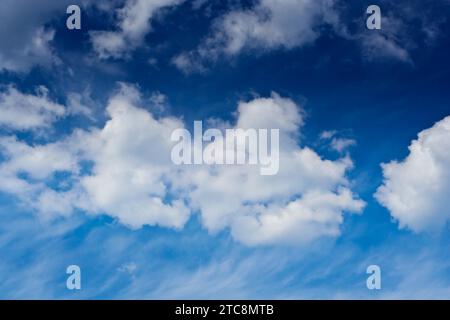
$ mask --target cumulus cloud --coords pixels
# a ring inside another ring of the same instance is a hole
[[[180,4],[184,0],[155,0],[151,1],[145,0],[127,0],[124,6],[116,11],[119,20],[116,26],[117,31],[94,31],[90,32],[91,40],[94,50],[100,58],[122,58],[142,43],[146,34],[151,30],[151,22],[156,13],[162,9]]]
[[[234,56],[247,49],[263,50],[282,48],[289,49],[302,46],[311,43],[319,37],[321,25],[328,23],[334,25],[338,23],[338,16],[334,8],[335,0],[288,0],[284,1],[272,0],[261,0],[252,9],[245,9],[233,10],[220,17],[215,21],[210,34],[199,46],[195,51],[181,53],[172,60],[174,64],[185,73],[189,73],[203,70],[203,61],[214,61],[223,55],[228,56]]]
[[[199,212],[203,226],[212,233],[228,229],[236,240],[249,245],[274,244],[302,244],[324,237],[337,237],[345,213],[359,213],[365,204],[353,194],[345,174],[353,165],[348,156],[333,161],[324,159],[307,146],[299,147],[299,131],[303,123],[303,111],[293,101],[274,94],[268,98],[259,98],[239,104],[234,128],[278,128],[280,132],[280,170],[276,176],[261,176],[257,166],[247,165],[218,165],[174,166],[170,157],[173,143],[170,139],[172,131],[185,126],[181,120],[169,117],[158,118],[142,107],[142,97],[135,87],[122,84],[118,92],[111,97],[106,110],[110,119],[102,127],[89,130],[77,130],[71,135],[54,143],[31,146],[13,137],[4,137],[0,142],[0,151],[5,159],[0,166],[0,189],[17,195],[43,216],[69,215],[75,210],[82,210],[90,214],[108,214],[131,228],[138,228],[144,225],[156,225],[181,229],[193,212]]]
[[[139,93],[132,87],[122,86],[121,91],[111,99],[107,108],[108,115],[112,118],[106,124],[104,128],[90,136],[92,140],[92,149],[88,149],[88,159],[94,162],[93,174],[82,178],[81,184],[89,195],[90,203],[89,211],[109,214],[117,218],[123,223],[132,227],[136,228],[146,224],[170,227],[182,227],[190,214],[182,201],[174,200],[168,203],[166,197],[170,194],[169,177],[171,166],[170,151],[172,145],[169,138],[173,130],[183,126],[178,120],[170,118],[164,118],[157,121],[150,113],[132,104],[140,101]]]
[[[30,145],[24,142],[20,141],[15,137],[0,137],[0,153],[4,160],[0,164],[0,191],[3,192],[13,194],[28,208],[36,211],[43,220],[51,219],[57,216],[69,216],[73,210],[73,203],[79,202],[79,193],[74,189],[67,192],[65,184],[71,185],[80,168],[78,164],[77,159],[70,144],[66,141],[60,141],[43,145]],[[54,181],[54,176],[59,173],[63,173],[67,174],[67,178]]]
[[[12,86],[8,86],[6,90],[0,93],[0,126],[18,130],[26,130],[50,127],[54,121],[65,115],[66,111],[64,106],[52,101],[48,96],[48,89],[42,86],[38,87],[36,95],[22,93]]]
[[[171,143],[169,138],[172,131],[183,125],[177,119],[165,118],[158,121],[149,112],[135,106],[141,99],[138,91],[132,87],[122,85],[118,93],[110,99],[107,110],[110,119],[102,129],[94,129],[90,131],[77,130],[70,136],[50,144],[31,146],[14,138],[8,137],[3,139],[0,144],[2,154],[7,160],[2,163],[0,174],[4,178],[0,186],[1,190],[17,194],[26,203],[46,217],[58,215],[70,215],[74,210],[79,209],[94,214],[108,214],[129,227],[136,228],[148,224],[179,228],[186,222],[189,213],[182,202],[176,199],[168,200],[169,188],[165,175],[170,173],[171,165],[170,153]],[[59,182],[67,185],[50,188],[48,182],[54,180],[56,173],[68,177]],[[86,163],[93,164],[89,174],[81,175],[81,169],[87,170]]]
[[[325,236],[333,237],[338,235],[344,212],[354,213],[361,212],[365,203],[357,199],[350,190],[346,172],[353,166],[348,156],[334,161],[322,159],[318,154],[308,147],[299,147],[299,130],[303,123],[303,113],[299,106],[289,99],[274,94],[269,98],[260,98],[239,104],[235,128],[280,128],[280,168],[277,175],[269,176],[260,175],[258,168],[250,166],[233,166],[199,167],[189,172],[186,178],[194,187],[189,196],[193,207],[201,212],[202,222],[209,231],[216,232],[229,227],[234,238],[249,245],[255,245],[279,243],[306,243]]]
[[[393,218],[397,220],[401,228],[408,228],[416,232],[425,231],[435,231],[443,228],[450,219],[450,201],[448,196],[450,192],[450,116],[438,122],[432,127],[419,133],[418,139],[414,140],[409,147],[410,154],[402,161],[393,161],[386,164],[382,164],[384,179],[383,185],[379,187],[375,196],[381,204],[389,210]]]

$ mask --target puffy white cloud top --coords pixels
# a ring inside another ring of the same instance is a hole
[[[199,212],[203,226],[212,233],[228,229],[236,240],[249,245],[274,244],[302,244],[324,237],[337,237],[345,213],[360,213],[365,204],[352,193],[345,173],[353,166],[348,155],[335,161],[323,159],[311,148],[299,146],[299,132],[304,119],[301,108],[291,100],[275,94],[267,98],[259,98],[239,104],[234,128],[278,128],[280,132],[280,167],[277,175],[262,176],[256,165],[195,165],[175,166],[170,159],[172,146],[171,133],[185,124],[179,119],[168,117],[157,118],[141,106],[142,102],[139,91],[131,86],[123,84],[110,99],[106,110],[110,118],[103,127],[89,130],[77,130],[70,136],[55,142],[42,145],[29,145],[13,137],[0,138],[0,151],[5,160],[0,165],[0,190],[15,194],[38,212],[41,217],[68,216],[75,210],[81,210],[90,214],[108,214],[131,228],[138,228],[144,225],[156,225],[181,229],[192,214]],[[63,178],[53,179],[56,173],[64,173]]]
[[[413,141],[409,147],[410,153],[404,161],[394,161],[382,165],[384,177],[384,183],[379,188],[375,196],[381,204],[388,208],[392,216],[397,220],[402,228],[406,227],[416,231],[435,231],[444,227],[450,218],[450,117],[446,117],[430,128],[419,133],[418,139]]]

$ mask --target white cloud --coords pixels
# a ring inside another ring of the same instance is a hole
[[[67,110],[68,114],[77,115],[82,115],[94,121],[94,109],[97,105],[95,101],[91,97],[91,91],[89,86],[80,93],[76,92],[72,92],[68,93],[67,98]]]
[[[185,126],[180,120],[173,118],[155,118],[150,112],[138,106],[144,101],[136,88],[122,84],[119,91],[111,97],[106,110],[110,118],[102,128],[87,131],[77,130],[70,136],[50,144],[30,146],[13,138],[2,138],[0,151],[6,159],[0,166],[0,190],[16,194],[45,217],[52,217],[56,215],[70,215],[75,208],[91,214],[108,214],[131,228],[138,228],[144,225],[157,225],[174,228],[182,228],[192,212],[199,212],[204,226],[212,233],[229,228],[235,239],[249,245],[272,244],[302,244],[324,237],[337,237],[345,213],[361,212],[365,203],[357,199],[350,189],[345,173],[353,166],[348,156],[335,161],[325,160],[308,147],[299,147],[299,130],[303,123],[303,112],[293,101],[274,94],[269,98],[260,98],[239,104],[234,128],[280,128],[280,170],[276,176],[261,176],[257,166],[176,166],[172,164],[170,156],[173,143],[170,139],[173,130]],[[57,172],[65,173],[67,177],[59,182],[60,186],[54,187],[48,183]],[[86,163],[91,163],[91,169],[86,172]]]
[[[207,70],[206,69],[203,65],[200,57],[195,57],[195,53],[187,53],[185,52],[173,57],[172,62],[179,70],[186,74],[198,73],[202,73]]]
[[[0,168],[0,175],[6,178],[0,184],[0,190],[17,194],[25,203],[38,211],[44,218],[59,215],[69,215],[77,208],[93,214],[108,214],[131,228],[157,224],[162,226],[179,228],[183,226],[189,215],[189,211],[180,200],[172,199],[171,203],[166,203],[169,192],[165,175],[169,175],[171,168],[170,152],[171,148],[170,135],[173,130],[183,125],[178,120],[167,118],[157,120],[148,112],[133,105],[140,102],[140,93],[134,88],[122,84],[119,92],[110,99],[107,112],[111,119],[102,128],[89,131],[76,130],[72,135],[57,142],[44,145],[30,146],[11,137],[0,140],[1,153],[7,158]],[[48,181],[58,172],[68,175],[67,182],[69,189],[61,191],[49,188]],[[85,161],[93,164],[91,174],[80,175]]]
[[[10,161],[2,164],[2,169],[7,168],[9,172],[19,173],[20,172],[25,172],[33,179],[41,180],[46,178],[54,172],[57,171],[74,171],[77,169],[76,160],[74,159],[66,142],[60,142],[43,145],[31,146],[12,137],[2,137],[0,141],[0,145],[2,149],[2,153],[9,159],[13,159],[15,161]]]
[[[269,98],[261,98],[239,104],[235,128],[280,128],[280,168],[278,174],[273,176],[260,176],[258,168],[246,166],[197,167],[187,173],[186,180],[194,186],[189,196],[193,206],[201,212],[202,221],[206,228],[212,232],[216,232],[229,227],[235,239],[249,245],[284,243],[303,244],[325,236],[334,237],[338,235],[344,212],[361,212],[364,206],[364,202],[355,198],[350,189],[345,174],[352,166],[351,160],[347,157],[335,161],[325,160],[308,147],[298,147],[298,132],[303,122],[302,110],[292,101],[274,94]]]
[[[379,60],[393,60],[413,64],[412,52],[422,46],[422,42],[431,45],[439,35],[443,33],[440,25],[446,18],[439,14],[432,14],[419,2],[407,3],[403,1],[398,2],[390,9],[382,7],[382,25],[381,30],[367,30],[366,25],[367,16],[364,10],[357,16],[339,0],[257,0],[251,8],[234,8],[215,19],[207,36],[195,49],[184,51],[172,58],[172,63],[185,74],[200,73],[206,71],[208,65],[224,58],[237,56],[243,52],[251,50],[253,54],[260,54],[272,50],[283,49],[287,50],[313,44],[320,36],[324,32],[353,42],[361,47],[363,59],[371,62]],[[447,12],[444,6],[440,12]]]
[[[340,153],[341,153],[348,150],[351,146],[355,146],[356,145],[356,141],[354,139],[342,138],[333,138],[331,141],[330,146],[332,149]]]
[[[331,148],[336,151],[340,153],[344,152],[344,151],[348,150],[349,147],[356,145],[356,141],[354,139],[342,138],[333,138],[331,142]]]
[[[384,184],[379,187],[375,196],[382,205],[389,209],[392,216],[398,221],[401,228],[407,227],[414,231],[438,230],[444,227],[450,218],[450,171],[450,116],[438,122],[432,127],[419,133],[418,139],[413,141],[409,147],[410,153],[404,161],[394,161],[382,165],[384,178]]]
[[[300,197],[293,201],[287,202],[282,205],[278,204],[261,208],[252,215],[239,216],[233,221],[232,228],[233,235],[238,239],[250,245],[280,243],[308,243],[314,240],[324,237],[337,237],[340,233],[340,226],[343,221],[343,212],[361,212],[364,206],[364,201],[356,200],[349,189],[343,188],[336,192],[323,190],[311,191],[307,191]]]
[[[67,192],[56,189],[64,186],[64,183],[72,184],[74,178],[79,172],[79,168],[75,152],[68,141],[64,140],[49,144],[32,146],[20,141],[14,137],[0,137],[0,153],[4,158],[0,165],[0,191],[16,195],[27,208],[36,210],[42,219],[50,219],[56,216],[67,216],[71,214],[73,210],[73,203],[80,202],[80,192],[75,188]],[[47,184],[57,172],[61,172],[69,174],[68,178],[59,182],[53,186],[56,190],[51,189]]]
[[[300,46],[312,42],[318,37],[319,33],[316,28],[334,14],[332,8],[334,1],[324,0],[315,1],[307,0],[289,0],[285,1],[271,0],[261,0],[260,4],[252,11],[241,11],[231,12],[221,19],[218,23],[218,34],[214,40],[217,41],[221,38],[225,39],[225,46],[223,49],[226,53],[232,55],[237,53],[246,47],[267,48],[274,48],[281,47],[290,48]]]
[[[338,132],[335,130],[327,130],[322,132],[321,131],[320,138],[322,140],[329,141],[330,145],[330,148],[340,153],[342,153],[348,150],[351,146],[355,146],[357,144],[355,139],[338,137]]]
[[[42,86],[38,88],[36,95],[26,94],[22,93],[12,86],[9,86],[5,91],[0,93],[0,126],[18,130],[26,130],[49,127],[57,119],[65,115],[65,107],[50,100],[48,96],[48,89]]]
[[[132,104],[139,103],[139,93],[133,88],[123,85],[121,91],[110,100],[107,110],[108,114],[111,118],[106,124],[103,129],[90,135],[92,146],[87,149],[87,158],[94,162],[93,174],[82,178],[81,184],[88,194],[90,201],[89,211],[108,214],[118,218],[120,222],[134,228],[147,224],[178,228],[183,226],[189,215],[188,210],[181,201],[173,200],[171,204],[165,203],[165,198],[170,192],[166,175],[170,175],[171,165],[170,153],[171,149],[170,135],[172,131],[183,126],[178,120],[169,118],[157,120],[148,112]]]
[[[335,130],[326,130],[320,133],[320,139],[322,139],[327,140],[332,138],[336,135],[337,131]]]
[[[157,12],[164,8],[177,5],[183,2],[183,0],[127,0],[124,6],[116,11],[119,19],[116,31],[91,31],[90,34],[94,50],[100,58],[122,58],[142,43],[146,34],[151,30],[151,22]]]
[[[72,92],[68,93],[67,98],[67,107],[52,100],[49,96],[49,90],[44,86],[38,86],[35,90],[35,94],[24,93],[20,91],[12,85],[9,85],[0,92],[0,126],[8,129],[25,131],[29,130],[44,129],[48,129],[58,120],[67,116],[76,115],[81,115],[89,118],[93,120],[93,109],[98,104],[92,100],[90,89],[86,88],[82,93]]]
[[[233,10],[218,18],[215,22],[209,36],[199,46],[195,51],[183,53],[174,58],[173,62],[179,69],[186,73],[202,71],[202,63],[206,60],[214,61],[222,55],[233,56],[247,49],[254,49],[263,50],[282,48],[289,49],[302,46],[311,43],[318,38],[320,33],[319,29],[322,24],[338,24],[338,17],[334,7],[334,0],[288,0],[284,1],[274,0],[261,0],[253,9],[245,9]]]

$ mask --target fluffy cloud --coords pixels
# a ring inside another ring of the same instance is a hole
[[[351,160],[347,157],[332,161],[323,159],[309,147],[298,147],[298,133],[303,123],[302,110],[291,100],[274,94],[269,98],[261,98],[239,104],[235,128],[280,128],[280,168],[277,175],[269,176],[262,176],[257,168],[250,166],[232,166],[198,167],[188,172],[186,178],[193,186],[189,195],[192,205],[201,212],[202,221],[206,228],[212,232],[216,232],[228,227],[236,239],[249,245],[256,245],[278,243],[306,243],[325,236],[335,236],[339,234],[339,227],[343,220],[343,212],[361,212],[364,206],[364,202],[355,198],[349,188],[349,184],[345,176],[347,170],[353,166]]]
[[[233,56],[246,49],[253,49],[264,50],[280,48],[288,49],[305,45],[311,43],[319,37],[319,29],[322,24],[337,24],[338,18],[334,8],[334,0],[288,0],[284,1],[272,0],[261,0],[253,9],[234,10],[217,19],[214,24],[210,36],[194,51],[183,53],[173,59],[174,64],[181,70],[187,73],[203,70],[202,61],[214,61],[222,55]]]
[[[288,243],[301,244],[323,237],[338,236],[344,213],[360,213],[365,204],[352,193],[345,173],[353,166],[348,156],[334,161],[323,159],[309,147],[299,147],[299,131],[303,123],[303,112],[293,101],[274,94],[268,98],[260,98],[239,104],[234,128],[280,128],[280,170],[276,176],[262,176],[256,165],[175,166],[170,159],[173,143],[170,139],[173,130],[185,127],[181,120],[169,117],[157,118],[141,106],[142,100],[137,88],[122,84],[119,91],[110,99],[106,110],[110,118],[102,128],[95,128],[88,131],[77,130],[71,135],[54,143],[31,146],[12,137],[0,139],[0,151],[4,158],[0,168],[0,189],[17,195],[43,216],[69,215],[76,209],[92,214],[108,214],[131,228],[138,228],[144,225],[156,225],[181,229],[193,212],[199,212],[202,223],[212,234],[228,228],[235,239],[249,245]]]
[[[60,141],[43,145],[30,145],[23,142],[14,137],[0,137],[0,150],[3,160],[0,164],[0,191],[13,194],[28,208],[36,211],[42,219],[51,219],[56,216],[67,216],[71,214],[73,210],[73,203],[80,202],[80,193],[75,188],[67,192],[65,190],[73,184],[72,180],[77,176],[80,168],[78,164],[76,156],[69,142],[65,140]],[[55,180],[55,176],[59,173],[63,173],[68,176],[64,179]]]
[[[50,100],[48,96],[48,89],[42,86],[37,89],[37,94],[35,95],[22,93],[12,86],[9,86],[5,91],[0,93],[0,126],[18,130],[25,130],[49,127],[55,120],[64,115],[66,111],[65,107]]]
[[[222,50],[231,55],[238,53],[245,47],[268,48],[274,48],[281,47],[290,48],[300,46],[314,41],[319,35],[317,27],[325,21],[333,21],[335,18],[333,10],[333,5],[334,1],[326,0],[313,1],[311,0],[289,0],[285,1],[271,0],[261,0],[258,6],[253,11],[240,11],[230,12],[217,22],[216,31],[216,35],[210,41],[219,45],[223,45]]]
[[[430,128],[419,133],[418,139],[413,141],[409,147],[410,152],[406,159],[400,162],[394,161],[382,165],[384,177],[384,183],[379,188],[375,196],[381,204],[388,208],[392,216],[397,220],[402,228],[407,227],[417,232],[431,230],[438,230],[445,226],[450,218],[450,201],[449,197],[450,191],[450,117],[446,117]]]
[[[118,93],[110,99],[107,110],[110,119],[101,130],[95,129],[88,131],[76,130],[72,135],[54,143],[31,146],[10,137],[4,138],[0,141],[0,151],[6,159],[0,168],[0,175],[4,178],[0,184],[0,190],[17,194],[25,203],[40,212],[42,216],[69,215],[75,210],[79,209],[94,214],[108,214],[128,226],[134,228],[147,224],[179,228],[186,222],[189,213],[181,201],[167,199],[170,195],[166,175],[170,174],[171,166],[170,152],[171,148],[170,135],[172,131],[183,125],[178,120],[167,118],[158,121],[148,112],[133,105],[140,102],[139,92],[132,87],[122,85]],[[58,174],[66,178],[56,178]],[[87,170],[90,174],[81,174]]]
[[[151,20],[157,12],[164,8],[177,5],[183,2],[183,0],[155,0],[151,1],[145,0],[128,0],[123,7],[117,10],[117,15],[119,19],[117,26],[117,31],[92,31],[90,34],[94,50],[98,54],[100,58],[120,58],[125,56],[132,50],[142,43],[146,34],[151,30]]]
[[[139,93],[132,87],[122,86],[121,91],[110,100],[107,110],[108,114],[111,118],[106,124],[102,130],[90,134],[91,145],[86,151],[87,158],[94,163],[93,174],[81,178],[81,184],[91,200],[87,211],[109,214],[119,219],[119,221],[131,227],[136,228],[146,224],[181,228],[187,220],[189,213],[182,201],[173,199],[169,205],[166,198],[175,196],[170,194],[170,183],[171,161],[170,157],[171,145],[169,137],[174,129],[184,126],[177,119],[165,118],[157,120],[148,112],[135,106],[140,100]]]

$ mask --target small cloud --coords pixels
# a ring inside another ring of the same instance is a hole
[[[155,112],[163,112],[168,104],[168,100],[167,96],[158,91],[156,91],[151,94],[150,99],[151,104]]]
[[[338,138],[333,138],[330,145],[332,149],[340,153],[344,152],[345,151],[350,147],[356,145],[356,141],[354,139]]]
[[[158,64],[158,60],[156,58],[152,57],[151,59],[150,57],[147,61],[148,64],[153,67],[157,67]]]
[[[326,130],[322,132],[321,131],[320,138],[320,139],[325,140],[330,139],[338,132],[335,130]]]
[[[67,99],[68,113],[72,115],[82,115],[94,121],[93,109],[96,105],[96,103],[91,97],[91,91],[89,87],[88,87],[81,93],[72,92],[67,95]]]
[[[196,56],[193,52],[189,53],[184,52],[176,56],[172,59],[172,64],[174,65],[181,71],[186,75],[196,73],[204,73],[207,69],[202,65],[200,56]]]
[[[370,61],[375,60],[388,58],[397,60],[408,63],[412,63],[412,60],[408,51],[403,47],[396,40],[380,34],[372,34],[364,37],[362,42],[364,47],[363,52],[365,58]]]
[[[181,4],[185,0],[161,0],[159,1],[138,0],[134,1],[126,1],[124,7],[116,10],[117,16],[120,18],[116,25],[116,31],[91,31],[90,36],[94,51],[96,52],[100,59],[115,58],[115,59],[124,58],[130,55],[130,52],[142,44],[146,35],[151,29],[151,23],[154,16],[164,8]]]
[[[408,156],[402,161],[393,161],[382,164],[384,180],[382,185],[378,189],[375,196],[380,203],[389,210],[393,218],[397,220],[401,228],[406,227],[416,232],[427,231],[436,231],[444,228],[450,220],[450,151],[450,116],[438,122],[434,126],[419,133],[417,139],[411,142]]]
[[[338,133],[336,130],[326,130],[322,132],[321,132],[319,136],[321,140],[324,140],[329,141],[330,147],[331,149],[336,151],[340,153],[342,153],[348,149],[348,148],[357,144],[355,140],[354,139],[337,137]]]

